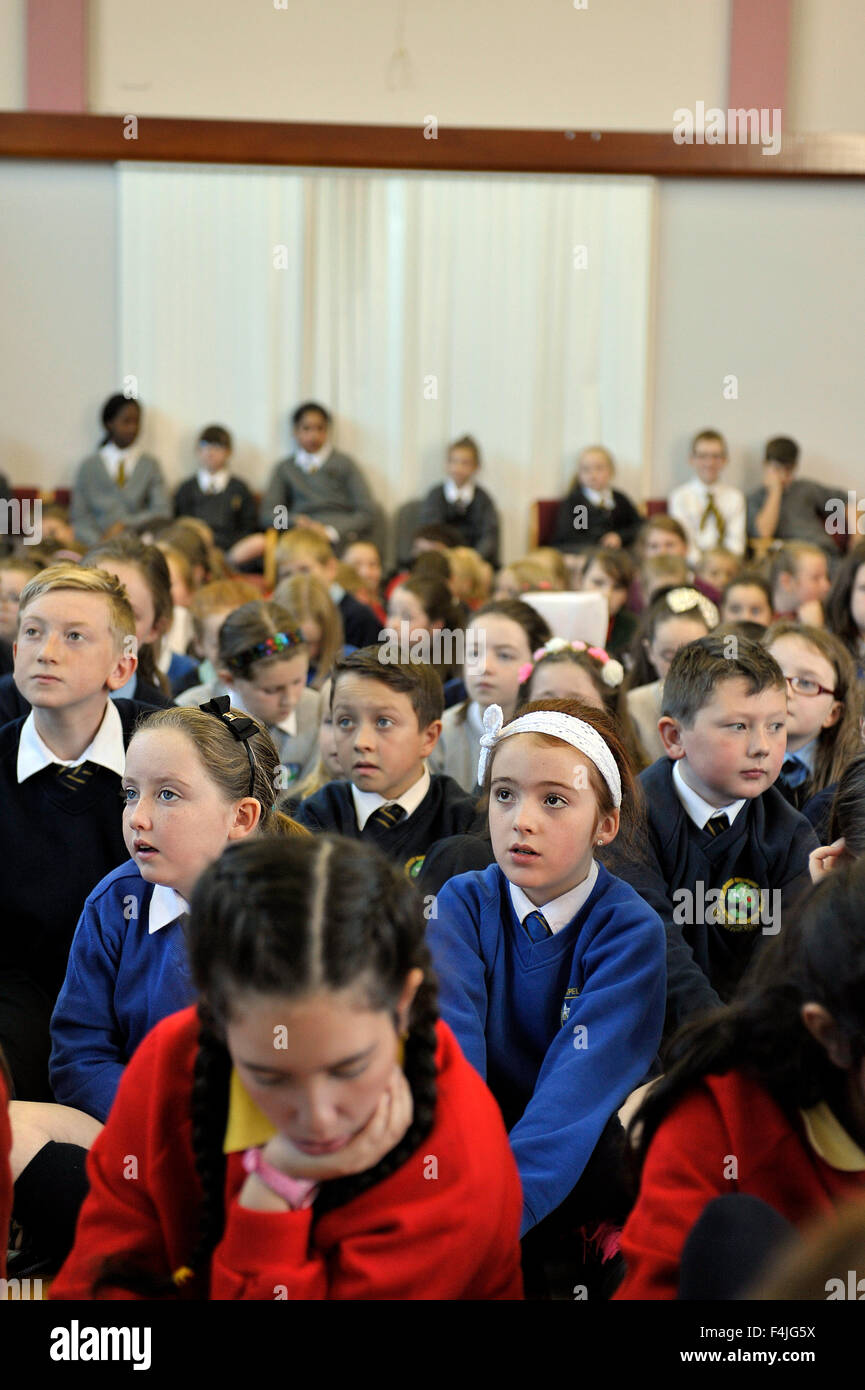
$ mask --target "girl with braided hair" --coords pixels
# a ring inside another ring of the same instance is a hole
[[[251,838],[230,847],[201,876],[193,894],[188,930],[190,959],[200,1003],[159,1023],[138,1050],[121,1083],[108,1123],[90,1152],[89,1187],[71,1254],[52,1289],[52,1298],[173,1297],[188,1299],[506,1299],[522,1297],[518,1233],[521,1205],[519,1182],[498,1106],[438,1015],[421,905],[413,885],[371,845],[323,834],[310,840]],[[123,1177],[129,1155],[137,1156],[137,1182]]]

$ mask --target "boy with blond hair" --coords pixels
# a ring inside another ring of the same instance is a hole
[[[137,664],[134,616],[123,583],[106,571],[62,563],[40,573],[21,591],[14,657],[16,685],[32,707],[29,714],[0,728],[0,860],[6,868],[0,880],[0,913],[4,927],[0,943],[0,1044],[11,1067],[18,1099],[47,1099],[48,1027],[54,1000],[64,977],[69,947],[84,900],[97,882],[127,857],[122,836],[120,794],[126,747],[137,718],[153,708],[134,700],[111,700],[110,693],[128,682]]]

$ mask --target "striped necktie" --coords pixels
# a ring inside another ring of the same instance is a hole
[[[728,816],[725,812],[719,812],[711,817],[706,823],[704,828],[712,837],[716,837],[729,828],[730,824]]]
[[[369,827],[374,827],[384,829],[389,829],[407,816],[406,809],[397,803],[387,803],[372,813],[365,823],[362,834],[366,832]]]
[[[524,929],[532,942],[539,942],[545,940],[553,934],[541,912],[536,910],[527,915],[522,924]]]
[[[76,791],[87,785],[94,770],[94,765],[88,761],[75,766],[54,764],[57,777],[64,786],[71,790]]]
[[[726,522],[716,504],[713,494],[709,492],[707,498],[707,503],[700,521],[700,532],[710,518],[714,518],[717,530],[717,546],[723,546],[726,528]]]

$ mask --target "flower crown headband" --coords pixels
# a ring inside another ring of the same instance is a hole
[[[698,608],[707,626],[710,631],[720,623],[720,616],[716,605],[704,595],[694,588],[682,587],[673,589],[663,595],[664,602],[673,613],[680,614],[691,611],[694,607]]]
[[[503,709],[498,705],[492,705],[485,710],[483,718],[484,732],[480,741],[480,754],[478,766],[478,784],[483,784],[488,762],[492,752],[499,742],[512,735],[533,732],[548,734],[564,741],[583,753],[598,769],[609,789],[614,806],[619,809],[622,799],[620,774],[615,760],[605,740],[592,725],[573,716],[550,710],[538,710],[514,719],[503,729]]]
[[[242,675],[251,665],[264,658],[278,656],[298,646],[304,645],[304,638],[298,629],[289,629],[275,633],[251,647],[244,650],[226,659],[226,665],[231,671]]]
[[[618,688],[624,678],[624,667],[615,659],[610,657],[606,651],[599,647],[590,647],[584,642],[580,640],[569,642],[561,638],[555,637],[533,652],[532,659],[521,667],[517,675],[521,685],[530,678],[537,664],[546,656],[563,651],[584,652],[602,665],[601,678],[604,684],[612,689]]]

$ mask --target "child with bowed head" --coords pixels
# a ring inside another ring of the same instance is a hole
[[[129,1297],[227,1300],[520,1299],[519,1181],[497,1105],[438,1015],[419,896],[403,874],[372,846],[325,835],[310,841],[253,839],[232,846],[202,874],[193,893],[189,925],[190,961],[200,1003],[158,1023],[136,1052],[121,1082],[108,1123],[90,1151],[90,1191],[79,1219],[73,1251],[52,1288],[53,1298]],[[123,1155],[139,1155],[138,1182],[125,1179]]]

